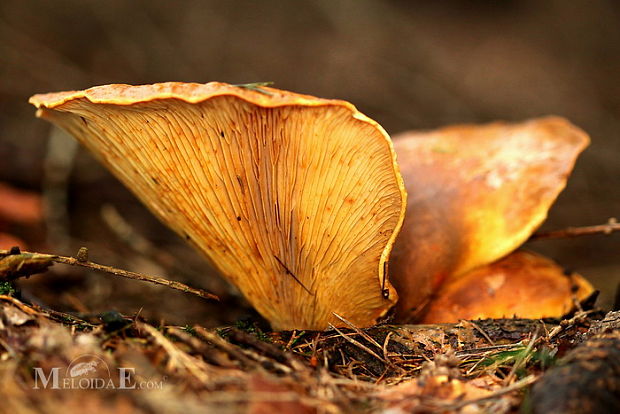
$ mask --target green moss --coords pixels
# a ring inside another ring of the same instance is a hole
[[[13,296],[16,294],[16,290],[12,282],[11,282],[4,281],[0,282],[0,295],[4,295]]]
[[[241,84],[233,84],[232,86],[238,87],[250,90],[264,94],[269,96],[273,95],[272,93],[268,91],[261,88],[263,86],[269,86],[273,85],[274,82],[268,81],[270,82],[260,82]]]
[[[184,331],[193,336],[195,336],[197,335],[195,330],[192,326],[186,325],[181,329]]]
[[[272,342],[271,338],[262,330],[258,326],[256,322],[245,320],[239,320],[235,322],[235,327],[240,330],[246,332],[255,336],[260,340],[264,342]]]

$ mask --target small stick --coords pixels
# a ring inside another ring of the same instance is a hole
[[[219,297],[202,289],[194,288],[177,281],[174,281],[163,278],[120,269],[109,266],[99,264],[86,260],[82,248],[78,254],[79,258],[56,255],[27,252],[20,252],[24,254],[33,254],[43,259],[44,258],[56,263],[60,263],[75,266],[80,266],[108,273],[113,275],[135,280],[140,280],[164,286],[184,292],[193,294],[202,298],[219,301]],[[0,250],[0,257],[12,254],[7,250]]]
[[[386,360],[380,356],[364,345],[352,338],[346,335],[336,327],[329,322],[329,327],[334,330],[343,338],[347,341],[353,344],[372,356],[376,358],[387,365],[390,365],[389,361]]]
[[[78,142],[61,129],[53,128],[49,136],[46,155],[43,166],[42,196],[43,200],[47,239],[48,243],[60,250],[65,249],[70,246],[71,238],[69,232],[70,219],[68,209],[69,179],[72,171],[78,148]]]
[[[209,342],[221,350],[227,353],[230,357],[234,358],[249,368],[254,368],[262,371],[263,368],[247,356],[237,347],[224,339],[217,334],[206,329],[196,324],[193,328],[196,333],[205,340]]]
[[[383,350],[382,346],[374,339],[364,332],[359,328],[349,321],[343,317],[334,312],[333,311],[333,315],[345,323],[352,329],[361,336],[369,342],[374,345],[381,350]]]
[[[581,320],[585,319],[591,313],[595,312],[595,310],[591,310],[589,311],[585,311],[577,312],[572,318],[563,320],[555,327],[549,332],[547,339],[549,341],[557,335],[568,327],[571,327]]]
[[[489,342],[491,346],[495,346],[496,345],[494,342],[486,332],[478,325],[474,322],[472,321],[462,320],[461,323],[468,323],[474,328]]]
[[[606,224],[580,227],[569,227],[565,229],[559,230],[536,233],[530,237],[529,241],[575,237],[587,235],[602,234],[608,235],[616,231],[620,231],[620,223],[614,218],[610,218]]]

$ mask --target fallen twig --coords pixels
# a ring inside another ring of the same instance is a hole
[[[468,323],[475,329],[489,342],[491,346],[495,346],[496,344],[484,330],[474,322],[470,321],[462,320],[461,323]]]
[[[57,255],[28,252],[20,252],[16,254],[31,255],[38,260],[48,260],[52,262],[84,267],[114,275],[130,279],[144,281],[164,286],[187,293],[190,293],[205,299],[210,299],[219,301],[219,297],[202,289],[194,288],[177,281],[174,281],[159,277],[147,275],[141,273],[133,272],[95,263],[87,260],[87,253],[84,257],[85,248],[81,248],[77,258]],[[14,255],[16,253],[6,250],[0,250],[0,258],[7,257]]]
[[[529,241],[575,237],[588,235],[601,234],[607,235],[620,230],[620,223],[614,218],[610,218],[606,224],[580,227],[570,227],[560,230],[541,232],[536,233],[530,237]]]
[[[69,247],[71,242],[71,238],[69,233],[70,221],[68,207],[69,181],[78,147],[78,142],[67,133],[59,128],[53,128],[49,136],[46,154],[43,166],[42,196],[44,201],[45,223],[47,228],[46,235],[48,243],[61,251]]]
[[[369,343],[373,344],[378,348],[383,351],[383,348],[378,342],[352,323],[343,317],[334,312],[333,315],[349,326],[352,329],[362,337],[368,341]]]
[[[196,325],[193,328],[196,333],[205,340],[209,342],[219,349],[225,352],[234,359],[242,363],[247,368],[254,368],[262,371],[262,367],[247,356],[238,348],[218,335],[200,326]]]
[[[163,348],[169,357],[168,364],[171,368],[176,369],[186,370],[197,379],[201,383],[205,385],[209,383],[209,371],[210,367],[201,359],[188,354],[179,349],[175,344],[162,333],[152,326],[146,323],[138,322],[137,325],[138,328],[145,331],[154,338],[155,342]]]
[[[364,351],[377,359],[385,364],[390,365],[389,361],[380,356],[366,346],[354,339],[348,336],[341,331],[336,327],[330,323],[329,327],[334,330],[343,338],[347,341],[358,347]]]

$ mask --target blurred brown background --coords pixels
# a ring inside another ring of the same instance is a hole
[[[435,2],[350,0],[286,1],[123,1],[63,0],[45,1],[7,0],[0,2],[0,182],[45,194],[51,202],[51,217],[37,229],[15,226],[9,228],[32,248],[72,255],[80,245],[87,245],[95,261],[193,282],[221,294],[225,302],[218,306],[136,282],[110,281],[110,277],[56,266],[56,277],[40,276],[22,285],[25,295],[46,304],[73,311],[94,312],[115,308],[129,314],[141,311],[147,316],[187,323],[217,324],[231,321],[245,311],[223,283],[202,276],[209,271],[201,260],[151,217],[137,201],[81,148],[71,157],[72,142],[57,133],[52,142],[50,125],[34,118],[34,109],[26,101],[33,93],[86,88],[94,85],[112,83],[142,84],[169,80],[204,82],[216,80],[234,83],[274,81],[276,87],[320,96],[347,99],[393,134],[408,129],[433,128],[449,124],[523,119],[550,114],[563,115],[592,135],[592,145],[581,157],[567,187],[550,213],[545,229],[602,223],[620,212],[620,2],[596,0],[450,1]],[[585,275],[603,290],[602,305],[610,308],[620,276],[620,234],[531,243],[530,247]],[[118,221],[102,219],[101,206],[110,203],[133,228],[130,242],[120,238]],[[143,236],[154,244],[145,246],[137,237]]]

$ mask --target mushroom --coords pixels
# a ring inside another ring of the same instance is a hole
[[[564,187],[578,155],[589,144],[589,138],[583,131],[561,118],[548,117],[517,124],[495,123],[481,126],[473,125],[454,126],[428,132],[407,132],[394,137],[394,144],[407,190],[410,194],[403,229],[396,243],[390,264],[391,278],[400,296],[397,312],[402,320],[413,320],[423,314],[431,296],[447,278],[459,276],[476,267],[494,262],[520,246],[544,220],[551,205]]]
[[[236,285],[251,304],[277,329],[322,329],[343,323],[337,315],[360,327],[374,324],[397,301],[397,295],[387,277],[387,260],[404,216],[406,195],[389,136],[377,123],[360,113],[349,102],[316,98],[261,86],[240,87],[216,82],[200,84],[174,82],[140,86],[108,85],[83,90],[36,95],[29,100],[38,108],[37,115],[67,130],[97,156],[157,217],[204,254],[227,280]]]
[[[506,318],[515,317],[535,319],[550,317],[562,317],[571,311],[576,303],[585,300],[594,292],[593,287],[580,275],[573,273],[566,273],[563,268],[545,257],[526,251],[517,251],[494,263],[477,268],[457,277],[447,280],[430,303],[422,323],[453,323],[463,319]]]

